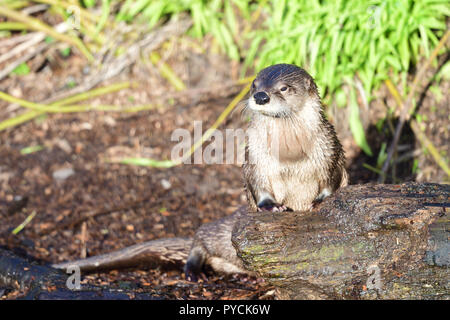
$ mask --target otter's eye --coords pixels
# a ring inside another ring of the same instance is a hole
[[[251,86],[253,90],[254,88],[255,90],[256,85],[255,87],[255,82],[253,81]]]
[[[280,88],[280,91],[286,91],[288,89],[287,86],[284,86]]]

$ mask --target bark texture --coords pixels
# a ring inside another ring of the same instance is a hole
[[[326,199],[317,210],[310,212],[262,212],[245,214],[236,224],[233,230],[232,241],[247,270],[255,272],[279,288],[279,298],[295,299],[450,299],[449,247],[449,217],[448,213],[450,189],[449,185],[408,183],[401,185],[357,185],[345,187],[333,196]]]

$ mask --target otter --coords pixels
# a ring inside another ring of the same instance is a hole
[[[295,211],[309,210],[317,203],[348,183],[348,176],[344,166],[345,162],[344,152],[333,127],[326,119],[317,87],[312,77],[302,68],[289,64],[278,64],[262,69],[253,82],[245,111],[250,113],[246,161],[243,166],[246,193],[250,210]]]
[[[333,127],[326,119],[316,84],[311,76],[303,69],[297,66],[288,64],[278,64],[262,69],[253,82],[244,112],[250,116],[250,121],[247,135],[246,160],[243,166],[243,170],[249,210],[254,211],[268,210],[273,211],[302,211],[309,210],[339,188],[348,184],[348,176],[344,166],[345,162],[344,152]],[[195,236],[184,270],[187,277],[195,280],[206,261],[216,271],[224,273],[247,273],[231,244],[231,234],[234,224],[242,213],[242,209],[232,215],[212,223],[201,226]]]
[[[303,69],[294,65],[279,64],[263,69],[255,79],[243,112],[251,117],[247,138],[246,159],[243,168],[248,207],[242,207],[231,215],[210,223],[200,226],[193,238],[177,238],[154,240],[110,253],[85,259],[53,265],[54,267],[63,269],[76,264],[83,270],[94,271],[122,266],[166,264],[177,265],[183,264],[186,278],[196,282],[205,265],[210,265],[215,272],[227,274],[249,274],[238,257],[231,241],[233,227],[242,215],[250,211],[268,210],[273,211],[309,210],[324,198],[348,183],[348,176],[344,166],[345,159],[343,150],[333,127],[326,119],[316,84],[311,76]]]

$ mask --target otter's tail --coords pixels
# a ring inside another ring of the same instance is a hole
[[[67,269],[74,266],[78,266],[82,272],[94,272],[102,270],[109,270],[114,269],[139,267],[154,268],[160,266],[168,268],[182,268],[186,262],[192,243],[192,238],[169,238],[150,241],[128,247],[108,253],[83,259],[66,262],[52,265],[53,268],[62,269]]]

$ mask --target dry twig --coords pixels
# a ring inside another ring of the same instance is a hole
[[[440,167],[445,171],[448,176],[450,176],[450,169],[445,160],[441,156],[436,148],[433,144],[422,131],[419,126],[416,120],[412,119],[410,123],[411,128],[418,139],[424,148],[428,150],[433,158]],[[404,104],[396,87],[389,80],[387,83],[387,87],[393,96],[396,102],[399,107]],[[380,175],[384,174],[381,170]],[[396,162],[400,161],[399,157]]]
[[[406,101],[401,103],[401,107],[399,121],[396,128],[393,140],[388,150],[387,157],[383,165],[379,179],[379,183],[383,183],[385,179],[387,170],[388,170],[393,156],[395,152],[405,122],[409,121],[410,117],[414,110],[413,103],[413,99],[416,92],[425,74],[432,62],[437,56],[439,52],[446,43],[450,35],[450,30],[447,30],[430,56],[426,61],[424,65],[421,67],[416,75]]]

